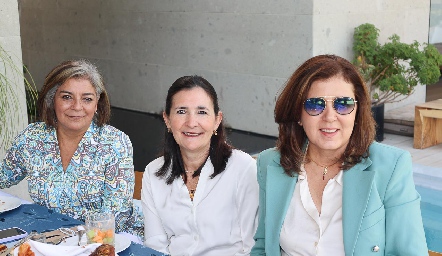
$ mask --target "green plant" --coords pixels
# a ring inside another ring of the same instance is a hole
[[[425,43],[421,44],[416,41],[410,44],[402,43],[398,35],[393,34],[386,43],[382,45],[378,42],[379,30],[373,24],[365,23],[355,28],[353,37],[354,41],[353,45],[353,49],[355,56],[353,63],[357,66],[367,85],[372,96],[372,105],[378,105],[400,101],[406,98],[412,94],[416,85],[421,84],[434,84],[439,80],[440,74],[440,66],[442,66],[442,56],[433,45]]]
[[[0,45],[0,149],[4,149],[8,148],[12,140],[17,133],[16,129],[14,129],[18,123],[27,122],[29,121],[22,118],[26,117],[22,114],[22,108],[19,104],[21,95],[26,95],[27,112],[35,114],[35,105],[37,97],[37,92],[35,84],[29,72],[20,60],[11,55]]]

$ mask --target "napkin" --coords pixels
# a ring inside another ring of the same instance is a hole
[[[68,256],[89,256],[97,247],[101,245],[100,243],[89,244],[84,246],[71,246],[55,245],[43,243],[35,241],[29,240],[28,242],[32,250],[35,254],[35,256],[61,256],[59,255]],[[14,256],[18,255],[19,248],[14,249]]]

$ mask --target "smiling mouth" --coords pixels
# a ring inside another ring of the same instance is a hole
[[[320,131],[327,133],[333,133],[338,131],[338,129],[320,129]]]
[[[203,133],[195,133],[187,132],[183,132],[183,133],[185,136],[194,137],[201,135]]]

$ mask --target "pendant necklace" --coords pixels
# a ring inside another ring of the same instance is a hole
[[[186,185],[188,185],[189,196],[191,200],[192,201],[193,201],[195,194],[199,178],[199,176],[192,178],[191,180],[187,179]],[[184,171],[187,173],[192,173],[192,174],[196,171]]]
[[[323,165],[322,165],[318,163],[314,160],[311,158],[310,158],[315,164],[323,168],[324,168],[323,173],[323,180],[325,180],[325,175],[327,174],[328,170],[328,168],[334,165],[339,162],[339,159],[335,162],[332,164],[327,166]]]

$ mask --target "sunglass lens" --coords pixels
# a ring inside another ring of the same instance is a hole
[[[325,108],[325,100],[321,98],[310,98],[305,101],[304,106],[305,111],[310,115],[315,116],[321,114]]]
[[[347,97],[339,97],[334,100],[334,107],[337,112],[342,115],[350,114],[354,109],[355,105],[355,102],[353,98]]]

